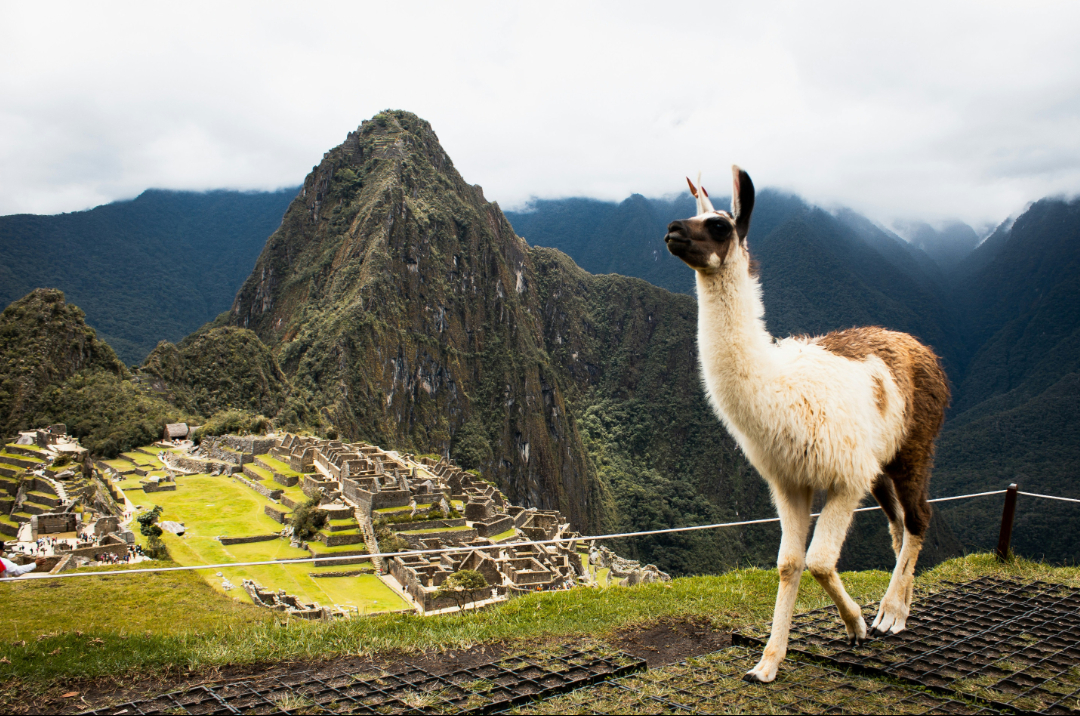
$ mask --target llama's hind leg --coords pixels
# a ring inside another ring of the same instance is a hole
[[[744,676],[745,680],[753,682],[770,682],[774,680],[779,666],[786,655],[791,619],[805,561],[805,545],[809,529],[812,492],[809,488],[788,489],[773,487],[773,498],[781,521],[782,533],[778,559],[779,583],[770,636],[760,660],[757,665]]]
[[[903,540],[889,585],[871,629],[872,633],[877,635],[896,634],[905,629],[913,594],[915,568],[932,512],[927,500],[929,461],[913,461],[902,455],[885,467],[885,472],[891,479],[897,500],[903,511]]]
[[[849,641],[853,644],[861,643],[867,636],[867,627],[859,606],[847,593],[835,568],[854,512],[864,495],[859,492],[850,490],[841,491],[831,490],[814,531],[814,536],[807,554],[807,568],[835,603],[846,628]]]
[[[887,474],[883,473],[878,476],[872,487],[872,494],[881,507],[887,518],[895,557],[899,559],[903,544],[904,532],[903,509],[899,502],[891,479]]]

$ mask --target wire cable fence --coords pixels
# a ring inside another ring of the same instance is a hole
[[[665,528],[660,529],[586,536],[561,537],[539,540],[528,540],[506,543],[372,553],[361,556],[365,559],[386,558],[411,555],[444,554],[503,549],[532,545],[548,545],[638,537],[777,523],[780,517],[773,517],[722,523]],[[17,580],[0,580],[0,583],[16,581],[56,579],[118,575],[128,575],[274,565],[280,566],[292,564],[321,564],[357,559],[357,555],[342,555],[293,559],[219,563],[202,565],[192,565],[52,574],[28,574]],[[1078,499],[1017,491],[1015,484],[1008,489],[996,490],[930,499],[928,503],[938,503],[1007,494],[1005,517],[1009,523],[1007,531],[1003,520],[1002,534],[1011,533],[1012,517],[1010,507],[1015,510],[1015,495],[1062,501],[1080,504]],[[881,510],[881,506],[869,506],[854,509],[855,514]],[[999,557],[1005,557],[999,542]],[[812,513],[811,518],[817,518],[822,513]],[[1005,551],[1009,548],[1006,542]]]
[[[420,555],[446,554],[490,550],[497,550],[530,545],[548,545],[583,542],[689,532],[775,523],[780,521],[778,517],[721,523],[665,528],[660,529],[586,536],[561,537],[539,540],[528,540],[516,542],[376,553],[363,555],[365,559]],[[19,580],[0,580],[0,583],[12,581],[58,579],[120,575],[131,575],[183,571],[212,570],[242,567],[297,564],[323,564],[356,559],[358,555],[342,555],[280,560],[271,560],[131,569],[34,575],[29,573]],[[1007,494],[1006,514],[1010,511],[1009,498],[1014,508],[1016,494],[1037,498],[1079,503],[1078,499],[1017,491],[1015,484],[1008,489],[996,490],[930,499],[930,504]],[[855,509],[856,513],[868,512],[880,510],[881,506],[869,506]],[[821,513],[813,513],[810,517],[818,517]],[[1009,530],[1011,533],[1011,514],[1009,518]],[[1006,528],[1003,521],[1003,535]]]

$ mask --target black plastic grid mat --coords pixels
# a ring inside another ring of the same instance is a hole
[[[671,666],[609,680],[540,702],[514,707],[509,712],[515,714],[668,714],[782,713],[787,714],[995,714],[997,710],[967,700],[944,697],[886,678],[870,678],[800,657],[789,658],[781,665],[776,682],[767,685],[746,683],[741,677],[757,663],[758,649],[736,646]]]
[[[1043,582],[1024,584],[988,576],[929,595],[917,595],[905,632],[851,646],[835,607],[817,610],[795,617],[788,650],[867,674],[889,675],[945,693],[962,694],[1002,710],[1050,713],[1080,713],[1080,590]],[[765,630],[736,635],[736,643],[762,645],[769,635]],[[866,605],[863,613],[869,625],[876,614],[877,605]]]
[[[505,657],[491,663],[438,676],[413,666],[394,671],[322,677],[311,671],[285,677],[234,682],[222,685],[202,686],[167,694],[143,701],[131,702],[87,712],[91,714],[266,714],[286,712],[317,713],[395,714],[421,712],[443,714],[486,713],[501,711],[528,700],[545,697],[645,668],[645,662],[620,652],[599,647],[580,650],[567,647],[560,650]]]

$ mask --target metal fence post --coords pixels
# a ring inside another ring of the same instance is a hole
[[[998,543],[996,551],[996,556],[999,562],[1004,562],[1009,558],[1010,549],[1011,535],[1013,526],[1017,496],[1018,487],[1016,483],[1009,485],[1006,494]]]

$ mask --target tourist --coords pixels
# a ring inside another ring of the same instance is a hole
[[[0,557],[0,579],[10,579],[15,578],[32,571],[45,563],[44,557],[39,557],[32,563],[25,565],[17,565],[5,558]]]

